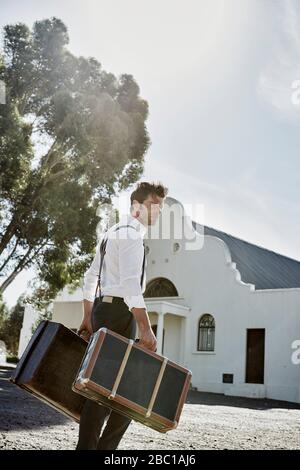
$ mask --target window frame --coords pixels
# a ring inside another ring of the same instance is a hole
[[[203,313],[199,319],[198,324],[197,348],[197,352],[202,352],[213,353],[215,350],[215,320],[214,316],[208,313]],[[201,326],[201,320],[203,323],[203,321],[205,317],[210,317],[211,320],[213,325],[211,326]],[[205,342],[206,340],[206,344],[200,344],[201,337],[200,335],[202,329],[205,333],[206,337]],[[209,349],[208,345],[209,343],[208,341],[209,333],[212,332],[212,342],[211,340],[212,345]]]

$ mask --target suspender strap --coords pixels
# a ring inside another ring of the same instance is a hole
[[[130,225],[121,225],[123,226],[119,226],[114,230],[115,232],[121,228],[130,227],[134,229],[135,230],[136,230],[135,227],[134,227]]]
[[[142,272],[140,284],[141,284],[141,289],[143,285],[144,276],[145,272],[145,257],[146,259],[145,252],[145,245],[143,240],[144,253],[143,257]]]
[[[97,295],[97,291],[99,288],[99,298],[101,294],[101,275],[103,262],[104,256],[106,252],[106,247],[107,241],[108,240],[103,238],[100,247],[100,265],[97,283],[95,293],[95,299]]]
[[[95,293],[95,299],[97,295],[97,291],[99,288],[99,298],[101,295],[101,275],[103,263],[104,256],[106,252],[106,248],[107,240],[109,239],[103,237],[100,247],[100,264],[98,278]],[[144,252],[142,270],[141,280],[140,282],[142,288],[144,276],[145,262],[145,245],[143,240],[143,242]],[[120,228],[129,227],[134,228],[132,229],[136,230],[134,226],[128,225],[121,225],[123,226],[119,226],[114,230],[116,231],[120,229]]]

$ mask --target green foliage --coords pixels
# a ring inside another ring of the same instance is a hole
[[[0,340],[3,340],[5,343],[5,334],[4,336],[5,326],[7,321],[9,317],[9,310],[4,302],[1,299],[0,304]]]
[[[9,311],[6,305],[2,302],[0,302],[0,340],[4,341],[7,349],[10,356],[15,357],[18,355],[18,351],[20,332],[22,327],[24,311],[23,302],[23,298],[21,295],[15,306]]]
[[[10,363],[18,363],[19,359],[18,356],[8,356],[7,358],[7,362]]]
[[[110,203],[113,196],[131,185],[140,178],[143,170],[144,157],[150,143],[145,123],[148,115],[148,103],[139,96],[139,88],[132,75],[124,74],[117,78],[111,73],[106,72],[95,58],[75,57],[67,48],[69,39],[66,26],[59,18],[52,18],[35,22],[32,31],[23,23],[4,26],[3,54],[0,58],[0,79],[6,84],[6,105],[0,105],[0,173],[1,177],[0,216],[0,295],[21,271],[31,266],[35,268],[36,277],[30,281],[34,293],[25,299],[39,309],[45,308],[65,285],[78,286],[84,272],[92,260],[97,240],[96,228],[99,222],[96,213],[100,203]]]

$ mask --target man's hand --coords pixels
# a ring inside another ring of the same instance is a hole
[[[82,322],[77,331],[77,334],[87,341],[88,341],[90,336],[94,333],[93,332],[91,321],[91,314],[93,303],[85,299],[84,299],[83,303],[84,307],[84,314]]]
[[[155,352],[157,347],[157,341],[152,329],[149,318],[147,312],[145,308],[137,308],[133,307],[131,310],[138,324],[139,331],[140,337],[138,344],[143,347],[150,350]]]
[[[152,329],[151,327],[150,329],[140,334],[140,338],[138,344],[138,345],[155,352],[157,348],[157,341]]]
[[[90,336],[93,334],[92,328],[91,321],[87,319],[83,319],[83,320],[77,331],[77,334],[86,341],[89,341]]]

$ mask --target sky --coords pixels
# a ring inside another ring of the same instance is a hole
[[[299,155],[300,133],[300,104],[294,99],[300,77],[300,3],[296,0],[163,0],[84,0],[55,0],[44,2],[33,0],[0,0],[0,28],[9,23],[23,22],[32,27],[34,21],[57,16],[67,25],[70,39],[69,48],[73,54],[94,57],[101,63],[103,69],[118,76],[123,73],[132,74],[140,87],[140,95],[149,102],[148,130],[152,143],[145,157],[145,169],[141,180],[162,181],[169,189],[169,195],[190,206],[201,205],[203,209],[200,222],[276,252],[300,260],[300,170]],[[33,275],[32,269],[20,274],[4,293],[4,299],[9,306],[13,305]],[[130,194],[131,189],[121,196]]]

